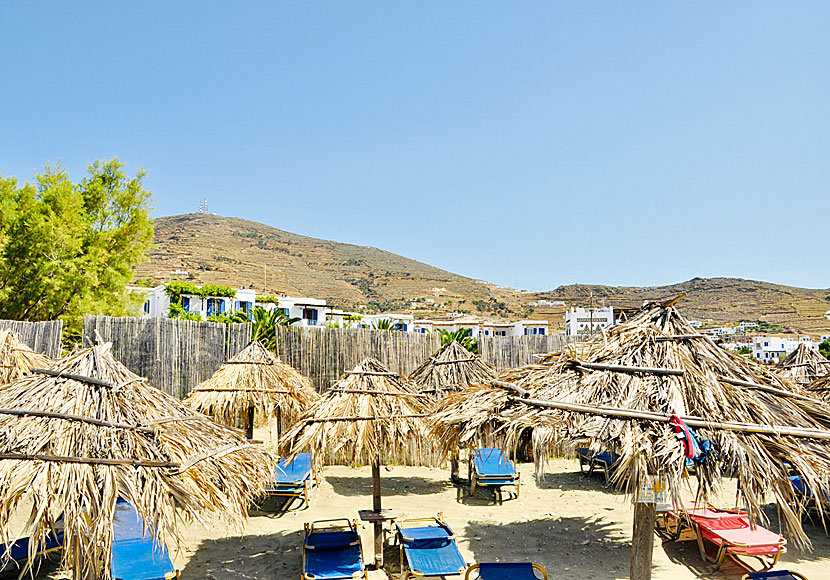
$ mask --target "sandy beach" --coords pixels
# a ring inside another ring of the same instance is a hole
[[[458,497],[457,488],[450,483],[448,470],[407,467],[382,468],[383,507],[394,509],[403,517],[422,517],[442,513],[457,535],[460,549],[468,563],[484,561],[532,561],[545,566],[551,579],[592,578],[596,580],[628,579],[633,509],[627,497],[606,487],[602,476],[580,474],[578,462],[572,459],[551,460],[545,480],[536,482],[532,463],[519,465],[522,483],[520,497],[495,504],[492,494],[484,490],[471,497]],[[260,510],[254,510],[244,530],[194,526],[184,531],[184,543],[178,548],[171,546],[174,562],[181,570],[183,580],[218,580],[268,578],[280,580],[297,580],[301,570],[302,522],[335,517],[357,518],[357,510],[371,508],[371,483],[370,468],[327,467],[309,508],[281,510],[282,501],[270,501]],[[694,541],[667,541],[655,535],[653,577],[657,580],[697,578],[740,578],[745,571],[729,561],[721,573],[708,574]],[[787,551],[777,568],[797,569],[812,580],[830,577],[830,539],[819,525],[804,523],[813,544],[814,552]],[[398,549],[389,544],[385,550],[386,570],[395,578],[400,570]],[[361,528],[365,561],[372,561],[371,525]],[[725,506],[734,502],[735,483],[726,479],[722,495]],[[370,579],[379,580],[385,577],[384,572],[369,572]],[[777,530],[775,518],[770,527]]]

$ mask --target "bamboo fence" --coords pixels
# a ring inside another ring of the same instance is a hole
[[[368,329],[339,329],[278,326],[276,330],[277,354],[283,362],[289,364],[311,379],[316,389],[321,393],[341,378],[344,372],[355,367],[358,363],[367,358],[377,359],[388,369],[403,376],[407,376],[441,346],[439,335]]]
[[[0,330],[10,330],[14,332],[19,340],[34,351],[53,359],[59,358],[61,351],[61,345],[63,321],[49,321],[37,322],[6,320],[0,320]]]
[[[104,340],[113,343],[113,355],[132,371],[167,393],[181,399],[188,395],[194,386],[208,379],[223,363],[245,348],[251,339],[251,324],[229,324],[178,319],[94,316],[87,315],[84,320],[84,341],[86,345],[94,344],[96,333]]]
[[[534,335],[506,337],[498,336],[482,336],[478,338],[479,354],[481,359],[493,365],[498,370],[520,367],[538,362],[539,358],[533,355],[538,355],[562,351],[568,345],[584,340],[584,337],[570,336],[558,334],[554,335]]]

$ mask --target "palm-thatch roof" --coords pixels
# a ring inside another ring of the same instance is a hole
[[[588,439],[593,450],[610,448],[621,455],[620,484],[627,474],[630,490],[636,489],[644,474],[654,474],[665,480],[674,499],[679,502],[685,470],[681,447],[667,420],[670,414],[703,419],[699,424],[714,427],[713,422],[736,424],[734,429],[699,428],[699,432],[713,441],[716,452],[697,469],[702,500],[711,497],[720,473],[735,473],[744,502],[755,517],[768,497],[774,497],[797,540],[806,544],[785,462],[789,462],[807,481],[811,490],[830,490],[830,441],[823,438],[830,423],[830,409],[805,391],[756,363],[723,349],[691,327],[670,302],[647,304],[637,315],[582,344],[570,345],[561,353],[548,356],[539,363],[499,376],[515,382],[527,399],[556,401],[558,409],[529,405],[499,386],[477,387],[445,398],[435,419],[436,435],[446,448],[472,441],[477,430],[495,420],[513,446],[522,432],[532,428],[538,463],[560,442]],[[600,408],[636,411],[641,418],[615,418],[611,413],[591,414]],[[806,429],[817,438],[800,438],[776,434],[787,428]]]
[[[409,465],[422,465],[427,461],[431,450],[429,431],[425,417],[431,411],[427,396],[419,393],[406,379],[390,371],[378,360],[367,358],[346,374],[281,438],[281,448],[289,455],[311,448],[317,461],[334,462],[346,462],[354,465],[375,463],[379,460]]]
[[[432,356],[410,374],[409,380],[417,386],[421,392],[428,393],[440,397],[450,391],[458,391],[472,384],[479,384],[494,379],[497,373],[494,367],[466,349],[456,341],[452,341],[443,346]]]
[[[262,492],[273,471],[272,455],[247,443],[237,431],[217,424],[149,384],[114,359],[109,343],[76,352],[45,370],[25,376],[0,390],[0,542],[9,544],[21,533],[34,538],[29,547],[33,551],[62,515],[65,538],[62,564],[73,570],[76,578],[109,578],[113,519],[117,499],[121,497],[130,502],[149,525],[158,529],[157,540],[176,535],[176,523],[211,514],[223,515],[235,523],[242,523],[252,500]],[[29,514],[24,530],[11,529],[12,516]]]
[[[802,385],[806,385],[830,373],[830,362],[819,352],[817,348],[807,346],[804,342],[801,342],[796,349],[782,361],[778,365],[779,374],[792,381]]]
[[[224,424],[232,426],[243,424],[248,420],[248,410],[252,407],[263,416],[274,417],[279,409],[280,418],[288,425],[292,424],[320,398],[310,380],[288,364],[283,363],[258,341],[253,341],[244,349],[224,364],[207,380],[195,387],[183,402]]]
[[[0,330],[0,385],[12,382],[26,374],[33,368],[45,367],[51,364],[51,360],[46,356],[36,352],[20,341],[17,336],[10,330]]]

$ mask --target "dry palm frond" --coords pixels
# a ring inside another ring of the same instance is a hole
[[[379,462],[419,465],[427,463],[432,450],[426,416],[430,411],[429,399],[420,393],[405,379],[387,370],[379,361],[370,358],[363,361],[332,387],[281,439],[281,447],[288,456],[307,449],[311,449],[318,463],[346,462],[353,465]]]
[[[779,363],[778,368],[779,374],[792,381],[802,385],[806,385],[815,381],[819,378],[824,376],[830,374],[830,362],[815,348],[808,347],[803,341],[792,353]]]
[[[49,366],[52,361],[48,357],[34,351],[20,341],[11,330],[0,330],[0,385],[9,383],[25,375],[33,368],[41,368]]]
[[[132,503],[150,527],[158,528],[156,539],[163,542],[166,535],[176,537],[177,522],[191,520],[203,513],[224,515],[233,523],[243,522],[252,499],[261,493],[273,470],[272,455],[248,444],[237,431],[220,425],[150,385],[113,358],[109,343],[70,354],[44,372],[33,373],[0,390],[0,543],[12,543],[19,532],[33,537],[29,550],[34,551],[62,514],[65,537],[63,565],[73,570],[76,578],[109,578],[113,516],[119,496]],[[30,511],[24,530],[11,530],[11,517],[17,510]],[[48,416],[14,416],[8,410],[38,411]]]
[[[451,391],[458,391],[472,384],[479,384],[493,379],[497,375],[494,367],[468,351],[455,340],[442,347],[431,357],[410,374],[409,380],[417,386],[421,392],[432,394],[438,398]]]
[[[282,419],[287,426],[293,424],[319,397],[310,380],[288,364],[282,362],[257,341],[253,342],[223,365],[206,381],[196,386],[183,402],[226,425],[235,426],[246,422],[249,407],[254,407],[257,412],[267,417],[274,417],[278,408]]]
[[[671,304],[648,304],[636,316],[585,343],[569,346],[564,352],[544,358],[542,362],[500,375],[529,391],[531,398],[688,416],[709,420],[821,429],[830,427],[830,408],[810,396],[809,392],[783,379],[761,365],[717,346],[708,338],[699,336]],[[594,450],[610,448],[621,455],[620,484],[627,480],[630,490],[635,490],[642,475],[653,474],[665,479],[675,500],[679,500],[685,471],[681,446],[670,426],[663,422],[611,418],[530,406],[515,400],[510,393],[496,386],[478,387],[448,397],[438,405],[435,433],[448,452],[451,445],[473,442],[480,428],[495,424],[514,447],[522,433],[532,428],[538,470],[548,453],[567,441],[587,440]],[[830,441],[701,428],[699,433],[713,441],[716,452],[698,468],[701,498],[711,498],[720,474],[736,474],[743,500],[752,514],[759,516],[768,496],[775,498],[798,545],[807,545],[785,461],[792,465],[805,479],[811,490],[830,490]],[[608,370],[595,364],[681,371],[681,375]]]

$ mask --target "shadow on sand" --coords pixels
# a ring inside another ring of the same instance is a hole
[[[274,580],[296,580],[302,567],[302,531],[295,531],[262,535],[230,537],[203,541],[194,553],[181,573],[181,580],[203,580],[207,578],[215,580],[227,580],[267,578]]]
[[[587,578],[594,580],[614,580],[628,575],[630,554],[630,544],[614,527],[614,523],[604,521],[600,518],[552,517],[504,525],[495,525],[491,523],[471,521],[465,529],[464,537],[468,540],[476,562],[534,562],[546,568],[552,577]]]
[[[383,496],[410,495],[429,495],[440,494],[452,485],[448,478],[444,480],[436,480],[428,478],[404,476],[403,477],[387,476],[382,471],[381,478],[381,488]],[[372,486],[372,479],[368,476],[361,476],[347,477],[326,475],[326,482],[331,485],[336,494],[344,496],[364,496],[371,492]]]

